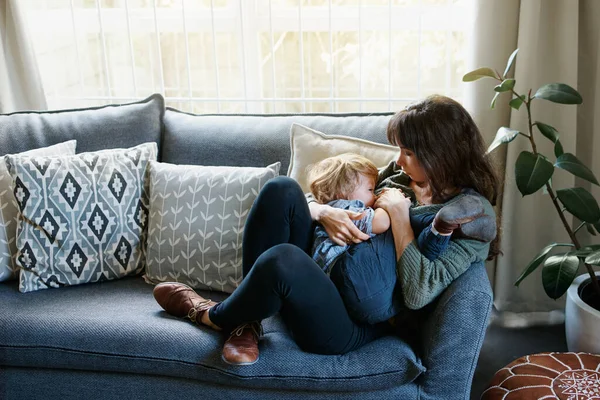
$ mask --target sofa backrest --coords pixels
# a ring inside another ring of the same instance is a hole
[[[162,161],[175,164],[238,166],[263,167],[281,160],[281,174],[287,174],[290,158],[290,130],[292,123],[296,122],[327,134],[345,135],[387,144],[386,129],[391,113],[348,114],[232,115],[199,115],[184,113],[168,107],[164,117],[165,129],[162,145]]]
[[[391,113],[255,115],[199,115],[186,113],[170,108],[165,109],[164,100],[160,94],[155,94],[139,102],[73,110],[60,110],[39,112],[31,111],[0,115],[0,156],[47,146],[73,139],[77,139],[77,152],[94,151],[109,148],[126,148],[152,141],[159,145],[159,161],[177,164],[263,167],[278,161],[282,163],[280,173],[287,174],[291,155],[290,140],[290,127],[295,122],[330,135],[344,135],[387,144],[386,129]]]
[[[162,118],[164,114],[164,100],[161,95],[155,94],[142,101],[134,103],[73,110],[63,110],[39,112],[18,112],[4,115],[0,115],[0,155],[11,154],[51,145],[73,139],[77,139],[77,152],[94,151],[109,148],[127,148],[146,142],[155,142],[160,145],[162,126]]]

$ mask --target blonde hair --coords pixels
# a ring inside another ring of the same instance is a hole
[[[364,157],[353,153],[346,153],[341,155],[330,157],[323,160],[308,167],[308,181],[311,192],[318,202],[324,204],[337,199],[346,198],[355,190],[359,183],[360,174],[372,179],[375,184],[378,176],[378,169],[371,161]]]

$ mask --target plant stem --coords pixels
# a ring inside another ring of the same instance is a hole
[[[584,226],[586,225],[586,222],[583,222],[575,229],[574,234],[575,234]]]
[[[546,183],[545,185],[548,192],[563,224],[563,225],[576,249],[579,250],[581,246],[574,232],[571,228],[563,212],[556,196],[550,184]],[[533,126],[531,115],[531,105],[532,99],[530,95],[532,91],[530,91],[526,102],[525,102],[527,110],[528,118],[529,140],[531,144],[533,153],[536,155],[538,154],[532,130]],[[600,285],[591,265],[584,263],[585,266],[590,276],[592,282],[592,286],[600,299]]]

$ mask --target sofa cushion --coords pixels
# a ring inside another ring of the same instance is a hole
[[[145,265],[145,243],[147,230],[148,198],[148,180],[146,176],[146,166],[150,160],[157,160],[157,145],[153,142],[126,149],[115,149],[54,157],[14,155],[6,156],[6,161],[15,183],[15,193],[21,216],[17,229],[18,264],[21,268],[19,289],[23,292],[114,279],[141,272]]]
[[[290,157],[290,126],[295,122],[330,135],[334,134],[350,136],[387,144],[386,129],[391,113],[351,114],[255,115],[199,115],[183,113],[168,107],[165,114],[165,132],[162,153],[162,161],[175,164],[183,164],[262,167],[278,161],[282,161],[281,174],[287,174]]]
[[[162,117],[164,113],[164,99],[158,94],[154,94],[146,99],[135,103],[69,110],[61,110],[40,112],[26,111],[0,115],[0,155],[12,153],[17,153],[66,141],[76,139],[78,152],[96,151],[108,148],[125,148],[152,141],[160,145],[162,126]]]
[[[132,373],[87,371],[64,369],[5,367],[1,369],[2,378],[3,400],[78,400],[82,399],[105,400],[127,399],[134,400],[156,399],[161,400],[200,399],[215,400],[303,400],[348,399],[373,400],[399,399],[404,400],[423,399],[422,393],[423,389],[415,383],[395,386],[378,390],[355,392],[351,391],[319,392],[306,390],[300,391],[291,389],[269,390],[229,385],[225,386],[205,381],[154,375],[144,375]],[[23,382],[36,382],[25,386]]]
[[[146,275],[145,279],[150,283],[173,281],[182,282],[194,288],[211,289],[231,293],[238,287],[242,279],[242,237],[248,213],[258,194],[267,181],[279,175],[280,162],[263,168],[247,167],[215,167],[180,165],[156,162],[151,162],[149,167],[150,179],[150,204]]]
[[[330,157],[336,156],[346,153],[355,153],[367,158],[379,168],[385,167],[393,160],[397,159],[399,152],[398,147],[341,135],[327,135],[294,122],[290,130],[291,154],[289,167],[287,175],[297,181],[305,193],[310,191],[307,168],[311,165]]]
[[[8,171],[4,157],[0,157],[0,281],[16,278],[18,270],[16,260],[17,252],[16,239],[16,235],[18,219],[18,206],[13,193],[14,189],[14,183]],[[18,155],[48,156],[57,155],[74,155],[76,151],[76,141],[72,140],[66,142],[43,148],[31,150]]]
[[[153,299],[152,288],[139,277],[129,277],[120,280],[65,288],[59,291],[40,291],[21,295],[12,281],[0,284],[0,358],[0,364],[13,367],[45,368],[132,373],[175,377],[229,386],[277,389],[349,392],[375,390],[397,386],[411,382],[423,372],[424,368],[415,354],[401,339],[391,336],[384,337],[344,355],[328,356],[306,353],[300,350],[288,333],[279,315],[263,321],[265,332],[260,344],[261,358],[257,364],[242,367],[228,365],[220,358],[224,337],[219,333],[166,314]],[[199,292],[216,300],[222,299],[224,294]]]

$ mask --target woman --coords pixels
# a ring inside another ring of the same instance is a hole
[[[279,311],[298,345],[305,351],[323,354],[342,354],[357,348],[388,332],[388,322],[371,325],[357,323],[351,319],[334,284],[312,259],[310,255],[315,222],[320,223],[336,244],[359,243],[370,238],[352,223],[352,219],[359,219],[362,215],[313,202],[307,203],[299,185],[289,178],[277,177],[265,185],[254,204],[246,222],[243,245],[243,262],[244,280],[229,298],[218,304],[202,297],[185,285],[174,283],[158,284],[154,290],[155,299],[168,313],[227,332],[232,332],[223,349],[223,359],[227,362],[240,365],[255,363],[258,358],[259,321]],[[483,139],[468,112],[457,101],[441,96],[432,96],[393,115],[388,127],[388,141],[400,147],[400,157],[380,174],[380,186],[386,187],[374,206],[383,208],[389,214],[395,250],[397,275],[401,285],[404,305],[410,309],[419,309],[430,303],[473,263],[497,255],[498,236],[491,244],[484,241],[456,237],[435,261],[430,261],[422,255],[414,241],[416,235],[410,224],[412,214],[436,212],[444,206],[473,191],[481,195],[488,221],[496,220],[492,208],[498,194],[498,180],[486,155]],[[490,224],[481,224],[482,233],[490,229]]]

